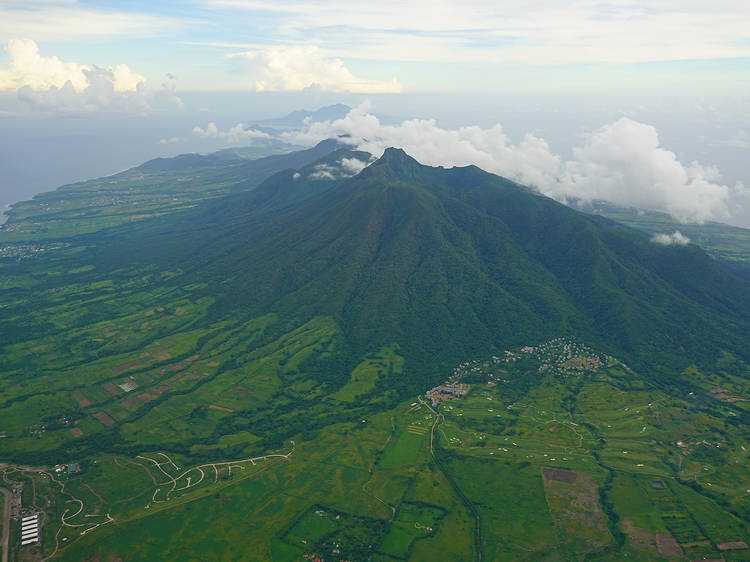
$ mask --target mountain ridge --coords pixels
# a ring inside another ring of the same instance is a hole
[[[312,196],[289,201],[274,213],[256,212],[253,190],[239,194],[232,204],[237,211],[228,227],[214,203],[191,212],[190,228],[210,232],[210,241],[196,238],[189,255],[211,270],[243,272],[216,308],[230,310],[240,306],[259,312],[269,309],[288,316],[330,314],[339,319],[355,353],[364,352],[367,342],[377,346],[394,337],[407,350],[409,335],[419,335],[421,350],[411,366],[432,356],[447,365],[458,356],[490,351],[534,336],[548,339],[562,333],[591,339],[593,343],[649,367],[674,362],[682,367],[723,341],[734,351],[741,351],[743,339],[726,328],[746,325],[740,315],[750,312],[747,286],[725,274],[698,247],[660,247],[641,235],[578,212],[511,182],[473,167],[447,169],[423,166],[400,149],[393,148],[352,178],[341,178]],[[271,192],[293,186],[295,173],[283,172],[258,190]],[[702,342],[691,333],[700,316],[715,335]],[[169,242],[172,222],[153,238],[163,238],[179,257],[181,241]],[[192,266],[191,275],[202,275]]]

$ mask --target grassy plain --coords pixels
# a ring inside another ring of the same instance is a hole
[[[466,368],[471,390],[466,398],[447,399],[436,410],[419,400],[399,404],[392,409],[326,425],[306,439],[302,430],[279,448],[258,452],[268,441],[244,430],[219,436],[215,442],[171,452],[141,447],[138,454],[96,454],[82,462],[80,474],[6,468],[6,478],[26,483],[24,502],[45,513],[44,550],[63,560],[119,556],[124,558],[210,560],[218,559],[297,560],[308,554],[324,559],[399,560],[465,560],[478,535],[484,560],[577,560],[592,556],[602,560],[722,557],[741,561],[748,550],[719,550],[718,546],[749,541],[745,504],[750,481],[746,471],[748,439],[741,428],[729,428],[719,415],[727,405],[741,413],[743,403],[717,400],[701,409],[687,407],[690,392],[680,399],[643,384],[638,375],[614,359],[602,356],[596,368],[546,373],[535,387],[525,393],[515,392],[531,361],[539,369],[541,352],[516,352],[509,363],[488,361],[481,375]],[[307,347],[329,341],[333,326],[323,318],[263,345],[263,358],[248,373],[264,372],[260,365],[272,365],[276,376],[283,377],[287,364],[297,374]],[[211,428],[235,412],[211,409],[198,423]],[[243,335],[272,327],[272,317],[238,329]],[[716,380],[694,369],[692,377],[704,380],[708,397]],[[144,416],[143,428],[168,425]],[[164,402],[165,418],[181,415]],[[230,410],[233,402],[207,398]],[[732,391],[743,391],[741,380],[733,380]],[[119,428],[138,422],[113,419]],[[196,432],[181,433],[189,442]],[[545,356],[568,353],[562,348]],[[591,352],[572,347],[583,356]]]

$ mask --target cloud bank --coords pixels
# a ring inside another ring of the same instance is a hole
[[[117,92],[136,91],[138,84],[145,82],[143,77],[135,73],[124,64],[104,69],[92,68],[72,62],[64,62],[55,56],[43,57],[39,54],[38,44],[31,39],[11,39],[4,47],[10,58],[9,66],[0,70],[0,90],[14,90],[26,86],[34,90],[46,90],[52,87],[63,88],[68,81],[76,92],[81,92],[91,85],[92,81],[88,73],[98,70],[106,70],[112,83],[113,90]]]
[[[440,128],[434,120],[407,120],[398,125],[383,125],[369,111],[369,104],[362,104],[342,119],[308,124],[300,131],[282,134],[286,141],[301,144],[310,144],[326,138],[334,137],[378,156],[389,146],[402,148],[419,161],[429,165],[456,166],[474,165],[535,188],[542,193],[563,202],[604,200],[623,206],[666,212],[685,223],[727,219],[735,211],[729,202],[748,195],[742,184],[731,188],[720,183],[720,176],[716,168],[693,162],[685,165],[670,151],[660,145],[658,133],[654,127],[625,118],[604,126],[590,134],[582,146],[573,149],[572,159],[566,160],[551,151],[545,140],[528,132],[516,145],[504,134],[501,124],[485,129],[474,126],[451,130]]]
[[[684,246],[690,243],[690,238],[681,234],[679,230],[675,230],[673,234],[655,234],[651,240],[652,242],[664,245],[673,245]]]
[[[238,124],[225,131],[220,131],[214,122],[210,122],[205,129],[197,126],[193,128],[193,135],[203,139],[220,139],[232,144],[236,144],[246,142],[251,142],[256,139],[268,139],[272,137],[268,134],[254,129],[246,129],[242,124]]]
[[[279,46],[261,50],[228,54],[229,58],[241,61],[249,65],[251,73],[258,78],[254,85],[257,92],[278,91],[298,91],[314,88],[324,91],[359,93],[399,93],[403,86],[394,78],[389,82],[365,79],[354,76],[346,67],[341,59],[327,56],[316,46]]]
[[[57,113],[84,113],[102,110],[136,112],[145,111],[165,101],[170,106],[183,107],[182,102],[176,94],[176,85],[173,77],[168,77],[158,91],[148,88],[144,77],[134,72],[125,63],[104,68],[63,61],[56,56],[46,57],[40,55],[38,45],[31,39],[11,39],[4,47],[10,59],[6,67],[0,69],[0,91],[18,91],[18,97],[32,108]]]
[[[272,139],[271,135],[261,131],[253,129],[247,129],[243,124],[239,123],[225,131],[220,130],[214,122],[209,122],[205,128],[196,125],[192,130],[192,137],[180,137],[176,136],[168,138],[162,138],[158,143],[164,145],[185,142],[195,138],[212,141],[221,141],[225,143],[233,145],[247,143],[252,144],[253,141],[259,139]]]

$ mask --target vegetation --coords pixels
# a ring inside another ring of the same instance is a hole
[[[599,204],[588,210],[652,235],[657,234],[670,234],[677,230],[689,238],[691,242],[700,246],[713,257],[722,262],[729,270],[746,279],[750,279],[750,230],[715,222],[708,222],[701,224],[681,223],[667,214],[653,211],[646,212],[633,209],[621,208],[603,204]]]
[[[13,548],[16,559],[49,556],[64,560],[123,558],[144,559],[371,560],[561,559],[656,559],[677,556],[742,559],[750,523],[748,462],[750,289],[696,247],[661,247],[631,230],[574,211],[476,168],[428,169],[394,149],[353,178],[316,176],[347,158],[368,159],[328,143],[314,151],[254,162],[195,156],[149,163],[110,181],[132,180],[133,208],[152,204],[154,217],[95,219],[113,203],[93,204],[109,180],[59,191],[17,209],[0,236],[4,248],[46,248],[0,258],[0,456],[5,484],[23,483],[23,505],[44,514],[43,543],[37,550]],[[422,394],[447,380],[469,392],[437,391],[429,401]],[[56,198],[62,206],[57,217],[34,214]],[[173,199],[180,178],[195,189]]]

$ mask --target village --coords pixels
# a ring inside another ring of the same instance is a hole
[[[425,395],[434,408],[450,398],[463,398],[468,394],[471,388],[467,382],[459,382],[467,379],[473,382],[485,382],[488,387],[495,387],[498,383],[507,384],[511,381],[506,377],[507,373],[506,369],[525,356],[531,356],[540,362],[538,373],[548,373],[559,376],[576,376],[586,372],[596,371],[614,361],[611,357],[595,352],[588,346],[560,337],[548,341],[537,346],[525,346],[516,351],[504,350],[502,357],[494,355],[488,359],[467,361],[455,367],[447,381],[428,390]]]
[[[0,259],[26,259],[42,253],[58,250],[70,245],[66,243],[52,243],[50,244],[11,244],[0,247]],[[13,225],[0,226],[0,229],[7,228],[8,232],[12,229]]]

